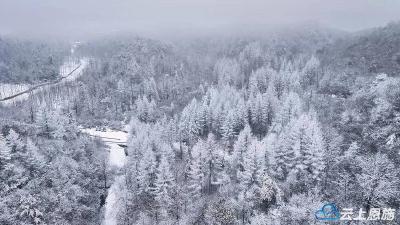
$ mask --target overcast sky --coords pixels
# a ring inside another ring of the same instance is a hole
[[[203,32],[219,30],[227,27],[240,29],[251,26],[258,27],[309,22],[316,22],[336,28],[348,30],[355,30],[384,25],[391,21],[400,20],[400,0],[0,0],[0,34],[43,36],[62,36],[75,38],[88,36],[96,34],[105,34],[121,32],[131,32],[149,34],[183,32]]]

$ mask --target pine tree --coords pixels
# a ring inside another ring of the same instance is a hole
[[[197,121],[197,111],[198,107],[196,99],[193,99],[190,104],[185,107],[182,112],[179,124],[179,131],[181,138],[181,140],[190,143],[194,142],[196,140],[199,133],[199,127]]]
[[[255,73],[252,73],[249,78],[249,93],[254,95],[258,93],[259,92],[257,78],[254,74]]]
[[[209,96],[207,95],[206,94],[203,98],[202,103],[199,107],[197,111],[198,124],[199,130],[199,134],[204,137],[205,136],[207,136],[210,129],[209,112],[209,106],[208,108],[209,100]]]
[[[269,133],[270,127],[271,127],[275,117],[275,115],[277,112],[278,99],[276,98],[270,89],[268,89],[266,93],[264,93],[262,97],[263,101],[262,110],[262,114],[264,126],[265,126],[264,131],[265,135],[268,131]]]
[[[295,120],[301,113],[301,100],[299,96],[295,93],[291,92],[287,94],[286,94],[283,100],[282,104],[277,111],[277,113],[274,122],[274,131],[279,133],[283,130],[282,129],[293,120]]]
[[[305,122],[308,127],[306,130],[307,134],[306,135],[311,139],[311,143],[310,148],[307,154],[307,160],[309,164],[307,166],[312,175],[312,179],[319,181],[321,180],[321,175],[325,168],[324,158],[326,157],[325,151],[326,147],[325,140],[324,142],[322,131],[320,127],[319,123],[316,119],[317,115],[311,112],[309,119],[310,122],[306,121]]]
[[[273,173],[275,177],[281,180],[285,180],[292,168],[294,164],[295,154],[295,150],[297,147],[293,139],[292,132],[292,128],[294,125],[294,121],[286,127],[285,128],[278,137],[276,145],[274,151],[274,168]]]
[[[211,193],[215,191],[218,186],[220,186],[223,176],[223,172],[226,167],[227,161],[226,163],[227,158],[224,158],[224,154],[223,150],[218,147],[216,142],[215,137],[211,132],[206,141],[199,146],[203,145],[204,146],[198,149],[203,149],[204,153],[203,164],[206,186],[207,193]]]
[[[156,119],[156,107],[157,109],[156,101],[152,98],[151,98],[147,108],[148,108],[148,117],[146,122],[154,122]]]
[[[281,150],[278,152],[276,161],[279,162],[279,166],[282,167],[284,172],[280,178],[284,178],[288,175],[291,176],[291,180],[294,182],[298,182],[302,185],[307,185],[319,180],[324,169],[324,149],[325,151],[324,143],[320,129],[317,122],[311,118],[308,114],[304,114],[299,118],[293,122],[287,135],[281,145]]]
[[[344,156],[349,159],[353,159],[359,152],[360,147],[359,147],[357,142],[352,142],[349,147],[347,151],[345,152]]]
[[[155,196],[155,200],[157,201],[158,205],[161,209],[168,210],[172,206],[173,202],[173,198],[172,194],[175,187],[175,183],[173,174],[171,172],[170,166],[166,156],[162,154],[160,158],[160,161],[156,171],[156,176],[155,180],[154,189],[153,191]]]
[[[149,145],[144,147],[141,160],[139,163],[138,167],[139,167],[138,183],[140,187],[138,192],[144,193],[151,194],[151,191],[154,186],[154,182],[156,169],[156,158],[155,154]]]
[[[205,166],[204,162],[205,156],[204,142],[201,140],[196,143],[191,152],[191,157],[189,165],[188,178],[188,182],[187,180],[188,186],[189,194],[194,201],[202,196],[202,190],[205,183],[205,179],[206,173],[204,166]]]
[[[38,208],[39,204],[36,198],[31,195],[32,194],[27,194],[27,195],[20,198],[20,201],[18,205],[18,216],[23,220],[28,222],[29,223],[37,225],[43,223],[43,214]]]
[[[51,111],[53,112],[49,113],[49,121],[48,119],[50,130],[51,130],[50,135],[52,138],[59,139],[65,138],[70,135],[68,135],[68,129],[67,131],[69,125],[68,123],[68,119],[59,111]]]
[[[219,60],[218,60],[214,68],[214,72],[216,75],[218,79],[218,85],[222,86],[227,84],[232,85],[239,85],[241,81],[240,78],[240,68],[238,63],[236,60],[227,58],[223,58]]]
[[[376,155],[368,157],[363,158],[363,160],[360,160],[361,173],[357,177],[357,181],[359,185],[364,188],[360,190],[362,194],[364,202],[367,208],[379,206],[383,206],[392,200],[396,199],[399,195],[400,191],[398,187],[399,183],[398,178],[397,180],[398,172],[394,165],[387,157],[387,156],[381,153],[377,153]]]
[[[261,183],[261,179],[265,171],[265,164],[264,157],[261,150],[261,143],[256,140],[253,140],[248,150],[244,153],[243,158],[243,171],[239,171],[238,174],[239,183],[242,191],[247,191],[251,186],[256,185],[258,189]]]
[[[27,139],[26,148],[26,155],[25,159],[30,172],[32,174],[42,169],[44,165],[44,158],[40,155],[38,151],[39,151],[38,147],[33,142],[30,138]]]
[[[154,100],[150,98],[150,102],[146,96],[143,96],[138,98],[135,104],[136,104],[136,108],[137,114],[138,119],[146,123],[155,121],[156,108],[156,104]]]
[[[222,134],[222,138],[227,142],[228,146],[231,146],[236,136],[236,124],[237,124],[236,120],[236,116],[234,112],[235,111],[229,111],[223,123],[221,128]]]
[[[313,55],[307,62],[302,72],[303,74],[302,82],[303,88],[304,89],[307,87],[316,83],[318,86],[319,80],[319,75],[317,70],[320,64],[319,60]]]
[[[13,151],[17,151],[21,149],[22,145],[22,143],[20,139],[20,137],[18,133],[13,130],[15,129],[11,129],[10,128],[9,133],[6,137],[8,144],[12,149]]]
[[[262,177],[261,176],[260,193],[260,199],[262,202],[265,208],[267,208],[272,204],[277,203],[281,201],[281,191],[276,183],[268,174],[264,173]]]
[[[36,114],[36,124],[38,124],[41,128],[43,133],[50,137],[51,130],[51,126],[50,115],[47,109],[43,106],[39,108]]]
[[[254,139],[249,149],[244,154],[243,163],[243,171],[238,171],[239,191],[238,196],[239,200],[239,204],[241,209],[242,219],[243,224],[247,219],[247,212],[259,201],[263,175],[264,175],[265,171],[264,157],[262,156],[261,147],[261,143]]]
[[[232,156],[232,160],[231,165],[232,163],[232,169],[234,170],[234,174],[235,174],[240,171],[244,171],[244,155],[248,150],[253,140],[251,133],[251,129],[249,125],[246,125],[244,129],[240,132],[237,140],[234,145]]]
[[[251,94],[248,100],[249,120],[249,124],[251,125],[252,129],[255,134],[259,134],[260,124],[262,123],[261,106],[261,102],[260,98],[261,96],[257,91],[256,95]]]
[[[11,158],[11,150],[2,134],[0,134],[0,169],[4,169],[7,163]]]
[[[283,78],[284,77],[280,76],[282,75],[275,72],[276,73],[272,73],[271,76],[268,89],[274,90],[273,91],[276,95],[277,99],[282,100],[282,98],[284,94],[285,86]]]
[[[243,99],[245,98],[240,98],[235,106],[236,124],[236,133],[239,133],[248,123],[248,112],[245,100]]]

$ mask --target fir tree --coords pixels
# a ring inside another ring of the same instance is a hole
[[[4,168],[9,160],[11,159],[11,150],[7,143],[6,142],[5,138],[0,133],[0,169],[4,169]]]
[[[138,166],[139,174],[137,180],[138,178],[138,183],[140,187],[140,192],[144,193],[151,194],[152,189],[154,186],[155,175],[156,169],[156,158],[155,154],[151,148],[150,146],[146,146],[143,152],[142,153],[142,158]]]
[[[244,171],[244,156],[250,147],[251,144],[253,140],[253,138],[251,134],[251,129],[249,125],[246,125],[244,129],[240,132],[237,140],[234,145],[232,156],[232,167],[236,175],[236,172],[240,171]]]
[[[188,188],[190,196],[195,200],[201,197],[202,195],[203,185],[205,184],[205,180],[206,172],[204,166],[205,166],[204,162],[205,156],[204,142],[200,140],[193,148],[191,153],[191,157],[189,165],[188,178]]]
[[[154,192],[156,202],[158,203],[158,207],[166,211],[167,210],[172,206],[173,202],[173,189],[176,188],[173,174],[171,172],[170,166],[166,156],[165,157],[162,153],[160,160],[160,162],[158,166],[156,171],[156,175],[153,192]]]

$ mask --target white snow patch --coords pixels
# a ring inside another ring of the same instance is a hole
[[[172,148],[176,151],[180,150],[181,146],[180,142],[175,142],[172,144]]]
[[[60,69],[60,73],[62,74],[63,79],[59,82],[53,84],[51,83],[47,84],[32,91],[23,94],[11,99],[4,101],[0,102],[0,104],[7,106],[23,101],[29,98],[29,96],[44,90],[51,87],[51,86],[56,85],[63,82],[68,82],[76,80],[80,76],[82,75],[82,71],[85,69],[89,62],[88,58],[81,58],[79,64],[73,64],[66,63],[70,65],[65,65],[61,66],[65,69]],[[18,85],[14,87],[7,85],[2,84],[0,88],[0,93],[3,88],[3,94],[0,94],[0,99],[2,99],[19,93],[27,90],[34,86],[24,85]]]
[[[120,193],[123,193],[123,190],[122,190],[124,182],[124,176],[118,176],[108,191],[106,202],[104,219],[102,224],[105,225],[117,225],[117,221],[118,213],[121,209],[120,210],[121,203],[121,199],[119,196]]]
[[[82,129],[82,132],[87,133],[87,134],[101,138],[109,148],[110,149],[109,162],[110,166],[115,166],[119,168],[123,167],[125,164],[125,149],[118,144],[126,145],[128,137],[128,133],[121,131],[107,129],[104,131],[100,131],[95,128],[90,128],[88,129]]]
[[[112,167],[116,167],[121,170],[124,166],[126,161],[125,149],[118,144],[126,144],[128,139],[128,135],[129,125],[125,125],[124,128],[125,131],[114,130],[110,129],[100,130],[93,128],[81,129],[81,131],[88,134],[99,138],[103,140],[110,150],[109,159],[109,165]],[[102,225],[116,225],[117,223],[118,212],[120,211],[121,202],[120,194],[123,193],[124,183],[125,177],[123,173],[118,173],[118,174],[114,182],[108,191],[105,207],[105,212],[104,219]]]
[[[27,90],[32,86],[28,84],[14,84],[0,83],[0,99],[2,99],[16,94]]]
[[[64,77],[63,81],[65,82],[77,80],[76,79],[81,76],[83,71],[87,66],[89,62],[90,61],[86,58],[83,58],[79,60],[79,63],[74,62],[66,62],[60,69],[60,74]],[[76,69],[72,74],[69,73],[74,70],[74,69]],[[78,67],[78,69],[77,70],[76,68]],[[61,72],[64,71],[66,72]]]

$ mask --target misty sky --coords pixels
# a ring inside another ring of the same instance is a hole
[[[316,22],[336,28],[348,30],[355,30],[384,25],[388,22],[400,20],[400,0],[0,0],[0,34],[10,34],[17,35],[83,37],[98,34],[105,34],[123,32],[132,32],[148,34],[183,32],[190,33],[212,31],[216,31],[226,28],[235,28],[276,26],[309,22]]]

